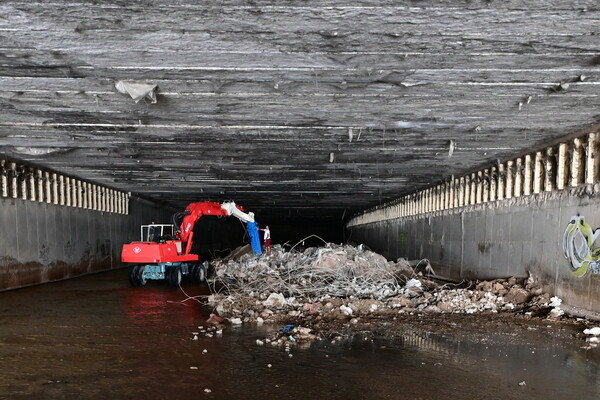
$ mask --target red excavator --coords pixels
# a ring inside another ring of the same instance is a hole
[[[135,264],[130,268],[129,279],[132,286],[144,286],[148,280],[165,280],[171,286],[179,286],[183,276],[187,276],[194,282],[199,283],[206,280],[207,270],[207,264],[199,262],[199,256],[191,253],[194,236],[194,227],[200,218],[205,215],[218,216],[234,216],[246,223],[246,228],[248,232],[253,250],[255,254],[262,254],[258,229],[258,224],[254,221],[254,213],[245,213],[242,208],[231,201],[221,203],[209,201],[189,204],[185,210],[183,220],[178,230],[174,224],[153,224],[141,226],[141,241],[124,244],[121,258],[123,262]]]

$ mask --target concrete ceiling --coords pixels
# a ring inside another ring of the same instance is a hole
[[[182,206],[192,201],[233,199],[262,216],[330,217],[339,220],[353,212],[543,144],[600,122],[600,6],[596,0],[402,1],[268,1],[122,0],[17,1],[5,0],[0,3],[0,137],[1,153],[89,180]],[[157,102],[135,101],[114,89],[118,79],[158,84]]]

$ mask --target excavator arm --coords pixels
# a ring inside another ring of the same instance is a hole
[[[185,250],[184,254],[189,254],[192,247],[194,234],[193,229],[198,220],[204,215],[225,216],[234,216],[246,223],[248,233],[249,233],[253,250],[255,254],[262,254],[258,232],[258,226],[254,219],[254,213],[245,213],[242,208],[236,205],[233,201],[220,203],[214,202],[202,202],[189,204],[186,208],[185,216],[180,227],[179,237],[185,245]]]

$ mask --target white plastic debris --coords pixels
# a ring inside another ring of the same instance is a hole
[[[210,393],[213,391],[211,389],[207,388],[205,388],[204,391],[206,393]]]
[[[115,83],[115,87],[120,93],[127,94],[137,103],[144,98],[148,98],[152,104],[157,103],[156,94],[156,90],[158,86],[155,84],[150,84],[142,82],[128,81],[118,81]]]
[[[420,280],[414,278],[409,280],[406,283],[406,288],[409,289],[415,288],[418,289],[422,289],[422,284]]]
[[[559,307],[562,303],[562,299],[556,296],[555,296],[550,299],[551,300],[548,306],[555,307]]]
[[[340,307],[340,311],[342,311],[345,315],[350,316],[352,315],[353,311],[351,308],[344,305],[341,305]]]
[[[190,368],[189,366],[190,370],[196,370],[199,368],[195,366],[190,366]]]
[[[231,318],[230,321],[233,325],[238,325],[242,324],[242,322],[241,318]]]
[[[587,335],[600,336],[600,327],[592,327],[594,328],[592,328],[586,329],[582,332]]]
[[[256,342],[257,345],[262,346],[264,345],[264,341],[263,341],[259,339],[257,339]]]

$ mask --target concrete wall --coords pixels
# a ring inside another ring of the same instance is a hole
[[[581,215],[594,231],[600,226],[600,198],[586,193],[598,193],[588,186],[577,190],[529,196],[515,200],[506,200],[418,216],[393,219],[348,228],[347,237],[350,242],[363,243],[391,259],[402,257],[409,259],[429,258],[437,274],[457,279],[484,279],[513,276],[527,277],[530,272],[540,280],[547,291],[560,297],[569,306],[600,313],[600,275],[591,269],[580,278],[572,272],[570,261],[565,256],[563,250],[563,236],[572,216]],[[582,244],[581,237],[576,243]]]
[[[19,199],[0,198],[0,225],[2,229],[0,240],[0,290],[10,289],[63,279],[122,266],[120,259],[121,247],[123,243],[139,239],[139,227],[142,223],[159,222],[169,223],[172,211],[140,199],[130,199],[129,215],[118,214],[64,206]]]

